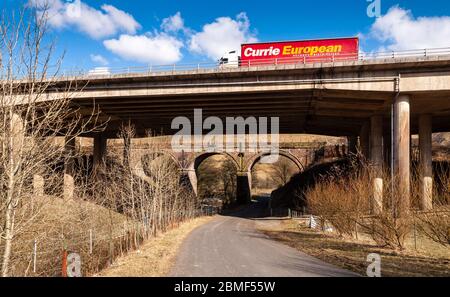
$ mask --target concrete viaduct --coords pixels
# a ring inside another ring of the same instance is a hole
[[[137,130],[137,136],[144,136],[147,129],[173,135],[171,120],[179,115],[192,118],[194,108],[203,108],[203,117],[214,116],[221,118],[242,116],[267,117],[280,117],[280,133],[305,133],[349,137],[354,144],[358,138],[363,153],[371,162],[373,169],[373,212],[382,208],[383,184],[381,172],[386,160],[391,159],[403,193],[401,210],[408,211],[410,203],[410,134],[420,134],[420,163],[422,175],[422,209],[432,208],[432,182],[431,133],[450,131],[450,56],[444,55],[322,63],[262,66],[222,69],[198,69],[191,71],[173,71],[154,73],[133,73],[92,77],[76,77],[78,84],[85,87],[73,93],[73,105],[83,111],[98,107],[103,117],[110,120],[105,132],[89,135],[95,138],[96,161],[101,160],[105,139],[117,137],[117,131],[123,122],[132,122]],[[58,90],[63,89],[72,78],[61,78],[47,93],[45,100],[56,100],[62,95]]]

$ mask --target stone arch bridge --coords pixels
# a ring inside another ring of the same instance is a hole
[[[233,164],[236,169],[237,180],[236,195],[237,201],[243,203],[249,201],[251,197],[252,179],[251,173],[253,168],[263,157],[271,155],[270,151],[263,151],[259,150],[251,152],[249,151],[228,153],[220,151],[183,152],[175,152],[168,146],[162,146],[155,148],[149,148],[144,146],[133,147],[129,156],[130,165],[136,175],[145,178],[147,177],[144,167],[144,160],[151,161],[159,156],[164,155],[169,157],[180,170],[180,181],[191,188],[197,196],[198,192],[198,167],[207,159],[216,155],[222,155]],[[313,164],[327,160],[345,157],[347,153],[347,147],[342,144],[331,145],[321,142],[305,142],[303,143],[281,143],[278,152],[278,156],[286,158],[291,161],[296,168],[297,172],[301,172]],[[94,150],[94,159],[101,158],[101,156],[96,156]]]

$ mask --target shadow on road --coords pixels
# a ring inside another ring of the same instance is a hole
[[[270,197],[264,196],[258,196],[253,198],[251,202],[246,205],[242,206],[237,209],[225,211],[220,215],[227,216],[236,217],[248,219],[271,220],[279,221],[282,220],[286,220],[286,218],[278,218],[269,216],[269,205]]]

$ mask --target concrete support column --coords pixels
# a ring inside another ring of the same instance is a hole
[[[347,139],[348,150],[348,154],[352,154],[353,155],[357,154],[358,147],[357,146],[357,137],[353,136],[348,136]]]
[[[237,193],[236,197],[238,205],[239,204],[245,204],[251,201],[251,196],[250,181],[249,183],[250,179],[249,175],[252,173],[244,172],[238,172],[237,175],[236,191]]]
[[[369,144],[370,136],[369,138],[370,131],[368,123],[364,124],[361,130],[359,137],[359,151],[365,159],[369,159],[369,148],[370,142]]]
[[[397,199],[393,200],[394,214],[396,217],[400,217],[409,212],[410,206],[410,124],[410,95],[400,95],[395,99],[394,106],[394,149],[393,153],[394,163],[394,173],[396,192],[393,197]]]
[[[93,160],[94,166],[94,168],[95,168],[101,165],[102,165],[105,160],[106,151],[107,143],[107,139],[104,135],[100,134],[94,137]]]
[[[10,131],[12,139],[11,155],[12,167],[15,167],[23,156],[21,155],[25,146],[25,140],[26,134],[23,120],[20,114],[13,114],[10,123],[11,127]],[[35,196],[44,196],[44,178],[36,172],[33,172],[33,177],[32,182],[33,188],[33,192]]]
[[[10,127],[10,135],[6,135],[12,138],[12,143],[10,143],[11,147],[11,154],[10,159],[14,168],[20,161],[21,155],[25,145],[25,130],[24,123],[20,114],[12,114],[12,118],[11,118],[9,123]]]
[[[373,194],[371,208],[373,214],[377,214],[382,211],[383,203],[383,180],[382,176],[383,172],[383,117],[378,115],[377,116],[371,116],[370,150],[370,159],[372,171]]]
[[[75,161],[74,163],[75,147],[75,137],[66,137],[65,142],[65,153],[64,176],[64,182],[63,195],[64,199],[73,199],[74,193],[74,169]]]
[[[420,115],[419,120],[419,135],[420,157],[420,169],[421,191],[421,210],[429,210],[433,208],[432,199],[433,186],[432,167],[432,120],[431,115]]]
[[[37,174],[34,174],[33,177],[33,184],[34,196],[40,197],[44,196],[44,191],[45,183],[44,179],[41,175]]]
[[[385,168],[390,168],[391,166],[392,143],[391,134],[390,124],[389,127],[388,127],[384,129],[383,138],[383,158],[385,166]]]

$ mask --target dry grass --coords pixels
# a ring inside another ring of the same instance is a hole
[[[54,197],[47,196],[38,198],[43,205],[32,222],[24,227],[14,241],[10,273],[13,276],[61,276],[61,266],[62,252],[64,248],[71,252],[79,253],[83,263],[83,274],[88,274],[96,271],[108,263],[114,255],[109,252],[112,243],[116,248],[119,244],[116,235],[123,233],[125,222],[130,227],[134,224],[125,216],[93,203],[81,200],[65,200]],[[36,239],[37,245],[36,272],[33,272],[32,265],[33,243]],[[93,240],[93,253],[89,254],[89,230],[92,230]],[[0,245],[0,252],[3,246]]]
[[[409,237],[406,243],[407,249],[403,251],[394,251],[390,249],[378,247],[368,236],[361,236],[358,241],[353,239],[340,237],[310,230],[304,224],[296,220],[285,220],[278,224],[266,225],[260,225],[259,229],[269,236],[301,251],[327,262],[358,273],[364,275],[366,274],[367,265],[366,258],[369,253],[377,253],[381,255],[382,259],[382,276],[392,277],[395,276],[407,276],[411,277],[426,276],[450,276],[450,250],[431,241],[421,237],[418,238],[418,251],[413,250],[414,246],[413,238]]]
[[[147,241],[137,250],[132,252],[125,256],[119,258],[109,267],[101,272],[98,276],[115,276],[128,277],[135,276],[141,277],[148,276],[146,277],[166,276],[169,272],[175,261],[178,250],[182,243],[189,233],[199,226],[209,221],[213,217],[201,217],[183,223],[177,228],[169,231]]]

